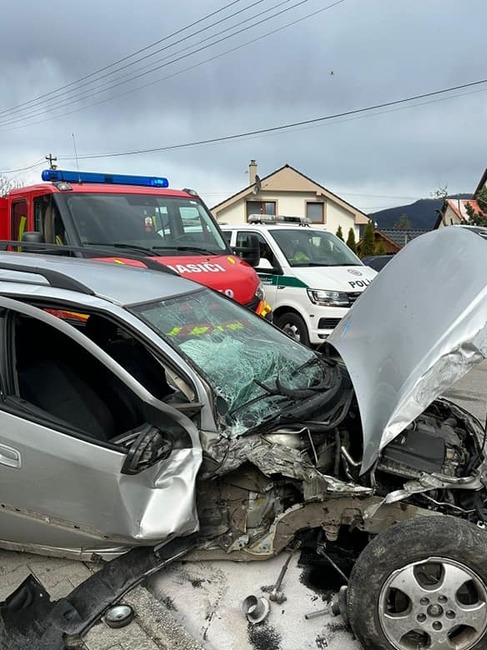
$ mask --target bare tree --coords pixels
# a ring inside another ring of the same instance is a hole
[[[10,179],[4,175],[0,175],[0,196],[3,197],[7,196],[8,192],[13,189],[21,186],[21,183],[12,179]]]
[[[447,198],[448,194],[448,191],[446,183],[444,186],[441,186],[436,190],[430,193],[430,195],[436,199],[443,199]]]

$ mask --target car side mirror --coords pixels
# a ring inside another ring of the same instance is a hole
[[[38,253],[42,253],[47,249],[42,245],[45,244],[45,239],[42,233],[38,231],[28,231],[23,234],[21,239],[23,246],[18,248],[18,250],[22,250],[25,252]]]
[[[126,457],[121,470],[121,474],[127,474],[131,475],[136,474],[161,461],[169,458],[174,445],[171,434],[166,432],[150,424],[146,424],[140,430],[139,434],[129,447]]]
[[[273,272],[274,268],[270,261],[266,258],[261,257],[259,262],[256,268],[256,270],[266,272]]]
[[[259,242],[257,236],[253,234],[249,234],[247,241],[243,246],[235,246],[234,251],[235,255],[239,257],[245,261],[253,267],[258,266],[260,261],[260,251]]]
[[[23,234],[22,238],[22,242],[36,244],[45,243],[45,241],[44,237],[42,233],[38,231],[28,231]]]

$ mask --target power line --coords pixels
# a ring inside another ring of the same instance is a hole
[[[143,72],[139,72],[134,75],[128,75],[128,79],[116,81],[110,85],[103,84],[89,92],[66,99],[61,99],[49,107],[49,110],[57,110],[85,99],[108,92],[113,89],[145,76],[163,68],[195,55],[202,51],[219,44],[242,33],[274,18],[310,1],[311,0],[300,0],[289,7],[281,10],[266,18],[259,20],[248,26],[206,45],[200,46],[196,49],[186,54],[181,54],[183,50],[175,53],[175,58],[167,62],[152,68]],[[23,115],[2,120],[0,126],[7,126],[21,122],[25,127],[25,120],[31,118],[44,114],[46,109],[42,108],[34,107],[32,111],[28,112]],[[268,12],[273,10],[277,7],[282,7],[282,2],[259,14],[257,18]],[[234,29],[237,25],[232,25],[231,27],[207,38],[216,38],[229,29]],[[141,86],[123,94],[128,94],[140,90]],[[122,95],[116,95],[105,101],[112,101]],[[252,7],[264,0],[259,0],[251,5]],[[255,20],[255,15],[245,21]],[[339,0],[335,4],[340,4],[346,0]],[[62,115],[57,115],[56,118],[62,117]],[[55,119],[53,116],[47,119]],[[291,2],[289,0],[284,3]]]
[[[175,53],[173,59],[163,65],[147,70],[151,64],[132,74],[124,75],[118,79],[110,80],[86,91],[82,90],[82,87],[95,83],[120,72],[124,69],[158,53],[164,50],[172,48],[179,43],[173,43],[155,52],[105,75],[71,90],[69,93],[77,93],[70,97],[62,98],[57,96],[46,101],[52,105],[46,107],[45,105],[36,106],[16,117],[7,115],[1,121],[1,125],[8,125],[41,115],[47,110],[56,110],[94,96],[108,92],[117,87],[175,63],[210,47],[216,43],[210,44],[204,47],[199,47],[194,51],[184,56],[177,56],[194,45],[190,45]],[[253,7],[266,0],[257,0],[249,6],[215,23],[190,34],[179,42],[185,41]],[[232,25],[221,32],[210,36],[202,40],[200,44],[210,39],[215,38],[229,29],[233,29],[236,25]],[[253,20],[256,16],[252,16],[249,20]],[[302,3],[310,0],[301,0]],[[291,0],[285,0],[286,4]],[[165,58],[171,58],[171,55]]]
[[[45,159],[41,158],[40,160],[33,164],[28,166],[15,169],[11,170],[6,170],[0,171],[0,175],[7,175],[12,173],[16,173],[33,169],[43,163]]]
[[[19,109],[37,102],[51,95],[58,94],[64,90],[69,88],[108,70],[156,46],[169,39],[174,37],[216,15],[222,12],[232,6],[243,0],[234,0],[216,11],[214,11],[186,26],[177,30],[166,36],[130,54],[125,56],[110,64],[96,70],[76,80],[62,86],[52,91],[43,94],[33,99],[10,108],[0,111],[0,116],[12,112],[18,112]],[[133,64],[138,63],[136,60]]]
[[[363,193],[359,193],[349,192],[346,190],[342,190],[337,189],[337,191],[340,191],[340,194],[351,196],[355,196],[371,198],[380,198],[393,199],[412,200],[416,201],[417,197],[408,196],[390,195],[369,194]]]
[[[3,132],[37,124],[69,115],[109,102],[147,87],[174,77],[247,46],[271,35],[323,12],[345,2],[345,0],[337,0],[331,4],[292,21],[251,40],[176,72],[114,96],[79,108],[46,118],[25,124],[25,117],[20,117],[1,123],[0,126],[6,126],[20,122],[21,127],[2,128]],[[50,110],[56,110],[74,103],[79,99],[85,99],[108,91],[167,66],[189,57],[261,24],[293,9],[310,0],[301,0],[293,5],[236,32],[173,60],[144,72],[131,77],[125,81],[121,81],[76,99],[62,101],[59,105],[52,106]],[[42,114],[44,109],[30,115],[31,118]],[[274,9],[278,6],[282,6],[282,2],[262,14]],[[220,34],[211,36],[212,39]]]
[[[363,114],[379,109],[402,105],[410,102],[437,96],[468,88],[479,86],[487,83],[487,79],[480,80],[425,93],[420,94],[400,99],[351,110],[339,113],[262,129],[254,130],[236,134],[214,138],[167,146],[121,152],[116,152],[108,154],[92,154],[79,156],[79,159],[93,159],[117,157],[174,150],[229,141],[251,136],[273,133],[288,129],[317,124],[339,118]],[[62,157],[70,159],[69,155]]]
[[[387,195],[370,194],[358,193],[352,193],[345,190],[342,191],[336,190],[342,192],[340,193],[346,195],[351,196],[357,196],[369,198],[379,198],[392,199],[411,200],[416,201],[418,196],[409,196]]]
[[[385,204],[387,205],[371,206],[365,206],[361,205],[360,210],[367,213],[374,213],[379,212],[385,210],[389,210],[400,207],[402,208],[406,207],[404,205],[400,205],[394,204],[395,205]],[[419,197],[415,197],[415,200],[421,200],[417,198]]]
[[[221,142],[253,135],[257,135],[311,124],[346,116],[361,114],[380,108],[396,106],[420,99],[436,96],[463,89],[479,86],[487,83],[487,79],[467,83],[401,99],[341,113],[288,124],[270,128],[201,141],[197,141],[183,144],[157,148],[107,154],[95,154],[79,156],[78,159],[91,159],[106,158],[155,152]],[[416,199],[417,197],[386,195],[372,195],[360,193],[352,193],[344,191],[345,195],[353,196],[406,199]],[[35,168],[44,162],[44,158],[31,165],[11,170],[0,171],[2,175],[21,172]],[[70,161],[71,156],[59,156]],[[376,206],[377,210],[381,206]]]
[[[101,92],[105,92],[115,87],[136,79],[198,53],[201,51],[239,34],[244,30],[240,30],[223,39],[214,42],[205,47],[200,47],[187,55],[183,56],[178,56],[195,46],[193,44],[185,46],[173,55],[179,57],[173,59],[167,63],[151,68],[154,63],[159,63],[171,58],[172,55],[165,56],[140,68],[135,75],[131,74],[125,75],[119,78],[120,83],[118,83],[103,89],[104,84],[100,87],[95,87],[95,89],[102,88]],[[242,13],[266,0],[258,0],[245,8],[229,16],[182,39],[177,44],[194,37],[199,34],[237,15]],[[200,45],[252,20],[255,20],[256,16],[252,16],[241,21],[237,24],[231,25],[217,33],[198,40],[198,45]],[[259,13],[258,16],[262,16],[267,13],[290,2],[292,0],[282,0],[275,5]],[[296,7],[309,1],[310,0],[300,0],[291,7],[275,14],[266,20],[269,20]],[[151,54],[141,58],[137,62],[156,55],[165,50],[172,48],[175,44],[173,43]],[[250,29],[266,21],[261,21],[255,23],[246,29]],[[115,72],[120,72],[128,66],[123,66]],[[125,78],[128,81],[120,81]],[[101,77],[98,81],[106,77]],[[342,2],[346,0],[338,0]]]

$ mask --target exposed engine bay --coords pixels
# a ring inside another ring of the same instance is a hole
[[[486,492],[480,479],[484,463],[481,451],[484,445],[484,433],[479,422],[467,412],[447,400],[438,399],[383,450],[373,467],[361,475],[362,435],[356,401],[352,400],[344,417],[328,428],[313,420],[280,428],[261,435],[254,434],[230,441],[217,471],[210,461],[210,473],[220,475],[216,480],[200,480],[198,508],[202,533],[207,539],[206,549],[215,557],[237,556],[231,559],[263,559],[282,551],[301,530],[318,527],[328,542],[335,542],[343,526],[375,534],[394,523],[413,517],[441,512],[463,518],[476,524],[487,519]],[[208,445],[207,451],[222,453],[221,445]],[[243,465],[238,467],[238,457],[242,459]]]

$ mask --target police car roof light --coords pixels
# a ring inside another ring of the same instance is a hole
[[[164,188],[169,187],[169,183],[167,178],[159,177],[101,173],[70,171],[54,169],[42,170],[42,180],[54,182],[81,183],[110,184],[133,185],[149,187]]]
[[[251,214],[248,218],[248,223],[275,224],[292,224],[305,225],[309,223],[309,220],[303,217],[295,216],[274,215],[262,214]]]

